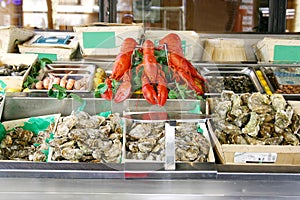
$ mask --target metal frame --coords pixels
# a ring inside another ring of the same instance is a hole
[[[269,12],[270,10],[269,17],[268,32],[277,33],[284,33],[286,29],[286,14],[287,4],[287,0],[269,0]]]
[[[117,0],[100,0],[98,1],[99,9],[99,22],[104,22],[115,23],[116,21],[116,14],[117,16],[116,8]]]

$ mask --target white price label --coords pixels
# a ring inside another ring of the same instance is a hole
[[[237,163],[251,163],[249,162],[256,163],[272,163],[276,162],[277,158],[277,153],[258,153],[240,152],[236,152],[234,156],[234,162]]]

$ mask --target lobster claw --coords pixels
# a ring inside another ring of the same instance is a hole
[[[142,89],[143,95],[147,102],[151,104],[156,104],[156,103],[158,100],[158,98],[154,89],[152,86],[153,85],[147,84],[143,86]]]
[[[143,72],[141,77],[142,81],[142,92],[144,97],[148,103],[152,104],[156,104],[158,100],[158,98],[156,92],[153,87],[150,83],[148,79],[148,78],[144,72]]]
[[[112,100],[113,96],[112,85],[111,79],[110,78],[106,78],[105,82],[107,85],[108,86],[106,91],[102,94],[101,93],[101,97],[106,99],[107,100]]]
[[[131,92],[131,87],[132,87],[131,83],[131,79],[132,75],[131,70],[127,70],[127,72],[123,75],[122,80],[123,81],[119,87],[115,95],[114,100],[115,103],[119,103],[125,100],[130,96]]]
[[[167,82],[163,71],[161,70],[159,70],[160,73],[157,78],[157,94],[158,100],[157,104],[160,106],[164,106],[165,102],[166,103],[168,95],[168,90],[166,86],[167,85],[166,81]]]
[[[157,104],[160,106],[164,106],[167,100],[168,94],[168,90],[166,86],[162,85],[158,85],[157,88],[157,94],[158,92],[157,96],[158,102]]]

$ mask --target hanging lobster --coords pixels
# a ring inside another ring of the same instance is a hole
[[[171,33],[170,33],[160,40],[159,43],[161,45],[165,44],[167,45],[169,66],[172,70],[174,73],[174,78],[178,83],[181,79],[182,80],[192,89],[199,95],[203,95],[204,91],[204,84],[206,81],[198,72],[195,68],[184,56],[181,44],[181,40],[179,36],[177,34]]]

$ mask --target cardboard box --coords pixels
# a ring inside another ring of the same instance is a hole
[[[23,76],[0,76],[0,80],[1,80],[7,85],[6,88],[6,89],[10,88],[18,90],[22,90],[23,83],[26,79],[30,71],[32,64],[34,64],[37,60],[37,55],[35,54],[26,54],[4,53],[5,54],[0,54],[0,63],[4,64],[17,65],[24,64],[29,66],[29,67],[26,72]]]
[[[208,123],[208,127],[212,141],[212,144],[214,148],[215,152],[219,159],[222,164],[245,164],[258,163],[268,165],[272,164],[275,165],[300,165],[300,146],[278,145],[250,145],[228,144],[221,144],[217,138],[212,130],[212,127],[210,123]]]
[[[264,165],[268,166],[272,165],[275,166],[282,165],[286,166],[291,165],[300,165],[300,145],[281,145],[247,144],[222,144],[217,137],[216,127],[218,127],[217,123],[213,124],[213,119],[207,120],[207,126],[210,136],[213,147],[215,152],[216,158],[221,164],[246,165]],[[218,100],[215,98],[207,98],[207,105],[206,114],[217,115],[215,111],[218,107],[217,108]],[[299,106],[295,101],[287,101],[292,107]],[[299,113],[299,107],[298,109],[294,109],[295,113]],[[227,134],[226,130],[222,131]]]
[[[254,47],[254,51],[258,61],[260,62],[267,63],[273,62],[278,63],[290,63],[299,62],[300,60],[300,40],[294,39],[281,39],[271,38],[265,37],[265,38],[257,43]]]
[[[23,53],[33,53],[38,55],[38,58],[47,58],[53,61],[58,61],[69,60],[72,58],[76,51],[78,47],[78,41],[76,37],[70,35],[67,44],[62,44],[53,42],[49,43],[37,43],[36,41],[42,38],[46,41],[48,40],[57,41],[61,39],[64,40],[64,39],[69,36],[64,35],[60,36],[52,33],[52,35],[42,35],[38,34],[33,37],[33,38],[19,46],[20,52]]]
[[[160,39],[161,39],[165,36],[170,33],[175,33],[180,37],[182,44],[183,51],[186,58],[187,59],[191,61],[200,61],[202,56],[201,53],[203,48],[200,42],[200,39],[197,33],[193,31],[146,31],[145,34],[145,39],[149,39],[153,41],[157,45]]]
[[[125,24],[100,23],[92,23],[94,24],[85,25],[73,28],[77,35],[82,53],[83,57],[92,56],[100,57],[105,58],[115,58],[119,54],[121,45],[126,38],[131,37],[138,42],[143,34],[143,24],[135,24],[131,25]]]
[[[17,45],[22,43],[26,41],[32,37],[33,35],[34,37],[34,32],[30,30],[23,29],[15,27],[5,26],[1,26],[0,29],[0,53],[18,53],[18,50]]]

